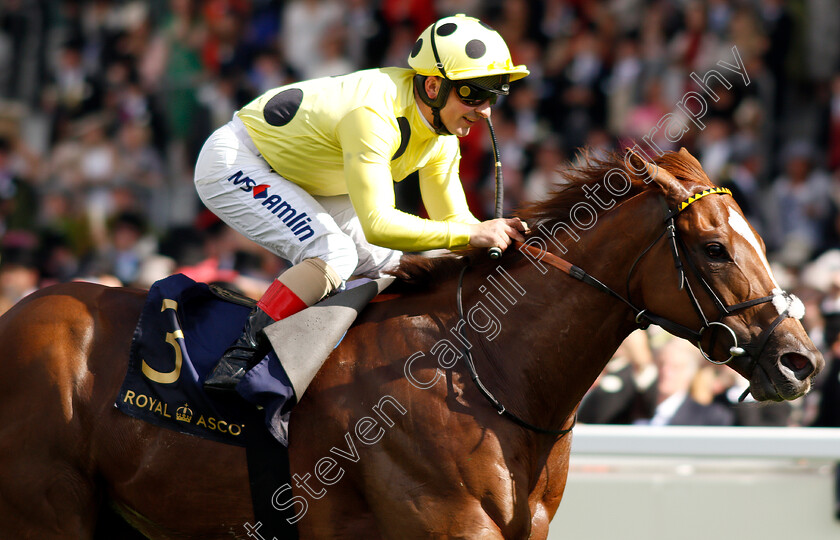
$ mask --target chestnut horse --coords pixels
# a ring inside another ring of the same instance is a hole
[[[573,426],[576,406],[622,340],[641,323],[657,322],[681,336],[699,341],[711,360],[725,362],[750,380],[750,392],[759,400],[791,400],[803,395],[824,362],[793,312],[797,300],[780,290],[771,273],[760,241],[730,195],[713,187],[694,158],[684,151],[646,164],[636,156],[591,160],[546,200],[527,207],[521,214],[534,228],[527,242],[494,261],[482,254],[405,261],[392,288],[366,309],[321,370],[293,412],[290,427],[290,458],[295,487],[276,491],[273,504],[296,512],[301,538],[545,538],[564,491],[572,437],[561,434]],[[156,427],[118,413],[113,405],[126,370],[129,346],[145,292],[73,282],[42,290],[23,300],[0,319],[0,538],[91,539],[103,504],[113,508],[148,538],[259,538],[246,524],[254,525],[243,450]]]

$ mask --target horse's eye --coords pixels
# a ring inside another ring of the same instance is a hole
[[[709,258],[717,260],[728,260],[728,255],[726,249],[722,244],[715,242],[711,242],[705,246],[706,252]]]

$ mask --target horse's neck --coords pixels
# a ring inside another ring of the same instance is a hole
[[[473,337],[484,326],[497,326],[499,331],[484,330],[474,339],[476,364],[482,378],[507,408],[529,418],[539,418],[543,427],[559,427],[581,399],[621,342],[635,327],[630,310],[614,298],[549,266],[544,275],[527,256],[513,263],[473,273],[464,285],[464,312]],[[625,281],[636,258],[662,227],[662,206],[650,196],[621,211],[612,211],[600,217],[598,225],[580,238],[562,257],[577,265],[621,294],[625,294]]]

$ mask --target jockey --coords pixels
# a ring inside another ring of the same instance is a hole
[[[513,239],[523,241],[524,224],[517,219],[496,219],[480,222],[470,213],[458,174],[460,155],[457,137],[466,136],[474,123],[489,117],[497,96],[509,94],[509,83],[530,74],[524,65],[514,65],[503,37],[477,19],[460,15],[439,19],[421,34],[407,59],[411,69],[387,68],[360,71],[342,76],[305,81],[270,90],[238,111],[232,120],[211,135],[200,152],[195,169],[195,185],[202,202],[232,228],[293,264],[268,287],[248,318],[242,335],[226,352],[205,383],[206,389],[229,390],[271,350],[262,329],[315,303],[344,284],[353,274],[376,278],[397,265],[402,251],[480,247],[505,249]],[[396,210],[393,183],[418,170],[421,193],[430,220]]]

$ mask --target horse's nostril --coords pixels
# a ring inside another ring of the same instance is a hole
[[[811,375],[814,371],[814,366],[808,357],[797,353],[787,353],[782,356],[782,364],[790,369],[799,380],[803,380]]]

